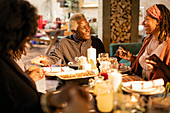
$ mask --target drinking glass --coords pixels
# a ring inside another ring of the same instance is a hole
[[[100,64],[104,61],[108,61],[109,59],[109,54],[107,53],[100,53],[98,56],[98,60]]]
[[[99,77],[100,76],[104,76],[104,80],[107,80],[109,77],[108,73],[110,72],[110,65],[111,65],[110,61],[102,61],[99,67],[100,71]]]
[[[119,93],[121,94],[117,93],[116,95],[116,99],[113,100],[117,102],[113,102],[115,103],[114,106],[114,112],[112,113],[118,113],[116,112],[125,113],[131,113],[132,105],[131,98],[129,94],[123,94]]]
[[[107,78],[108,80],[108,73],[107,73],[110,68],[109,54],[107,53],[100,53],[98,56],[98,61],[100,65],[99,68],[100,72],[99,76],[104,76],[105,81]]]
[[[104,82],[99,85],[101,86],[98,86],[97,90],[97,94],[96,98],[97,102],[97,107],[99,111],[104,112],[111,112],[113,108],[113,92],[109,83],[105,82]]]
[[[110,57],[109,60],[111,63],[111,68],[113,69],[117,69],[117,71],[119,66],[118,61],[116,57]]]

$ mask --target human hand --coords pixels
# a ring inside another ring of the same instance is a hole
[[[31,60],[32,63],[37,65],[44,66],[48,66],[49,65],[49,61],[46,56],[42,55],[41,55],[37,57],[32,59]]]
[[[118,50],[116,51],[116,55],[119,57],[124,59],[127,60],[131,61],[132,55],[129,51],[125,50],[123,47],[119,46]]]
[[[160,67],[164,64],[163,63],[159,58],[160,57],[158,57],[154,54],[150,56],[151,57],[146,58],[145,62],[146,62],[148,66],[152,73],[153,72],[154,72],[156,68]]]
[[[34,81],[36,82],[37,81],[43,78],[44,78],[45,74],[45,71],[41,68],[37,66],[33,66],[31,67],[26,71],[33,80]]]

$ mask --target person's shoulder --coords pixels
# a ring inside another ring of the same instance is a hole
[[[67,36],[66,36],[58,41],[61,43],[64,43],[68,41],[69,40],[71,40],[71,35]]]
[[[94,41],[102,41],[97,37],[99,36],[91,36],[91,40]]]

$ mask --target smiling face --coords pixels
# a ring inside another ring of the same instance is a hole
[[[157,20],[157,19],[152,18],[149,14],[146,13],[145,18],[144,16],[144,21],[142,22],[142,26],[143,24],[146,32],[146,34],[153,34],[158,32],[159,30],[159,24]]]
[[[86,19],[83,19],[78,22],[76,23],[78,23],[78,27],[76,31],[74,31],[74,33],[78,39],[83,41],[86,40],[90,39],[91,38],[90,33],[91,29],[88,22],[87,23]]]

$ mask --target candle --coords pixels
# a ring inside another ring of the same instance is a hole
[[[93,68],[91,69],[96,68],[96,49],[91,47],[88,49],[87,50],[87,55],[89,63],[91,63],[92,67]]]

